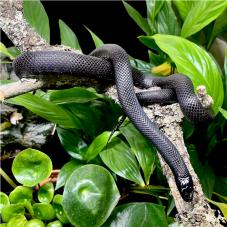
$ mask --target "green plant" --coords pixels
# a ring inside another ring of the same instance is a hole
[[[64,190],[63,194],[54,195],[52,183],[44,185],[38,192],[38,203],[33,200],[31,188],[41,182],[49,176],[51,168],[50,160],[45,156],[48,161],[42,162],[44,154],[37,153],[33,150],[29,149],[31,153],[35,152],[40,164],[50,162],[43,177],[38,178],[39,170],[28,164],[22,173],[18,167],[24,162],[22,158],[25,151],[21,152],[15,159],[13,165],[13,172],[16,179],[24,186],[19,186],[10,193],[9,200],[7,194],[1,193],[1,205],[3,221],[10,223],[22,223],[27,227],[33,221],[42,226],[42,222],[36,218],[43,220],[47,223],[57,218],[59,226],[69,222],[77,226],[108,226],[118,224],[124,226],[126,222],[133,226],[141,226],[141,219],[145,226],[165,226],[174,222],[173,215],[174,202],[162,174],[155,150],[130,122],[126,121],[107,144],[111,130],[122,113],[120,107],[111,100],[103,95],[97,93],[94,89],[71,88],[66,90],[56,91],[38,92],[34,95],[29,93],[14,98],[8,101],[25,107],[34,113],[52,122],[57,124],[57,133],[62,145],[71,158],[61,169],[56,183],[55,190]],[[219,207],[225,217],[227,217],[226,206],[227,178],[218,175],[210,162],[221,145],[226,144],[227,139],[224,133],[226,129],[227,87],[227,54],[225,58],[225,65],[223,71],[208,51],[217,36],[223,34],[227,26],[227,22],[225,17],[227,6],[225,1],[157,1],[151,0],[146,2],[147,6],[147,18],[143,18],[138,11],[124,1],[123,4],[131,18],[135,21],[144,33],[137,39],[149,48],[148,52],[149,62],[145,62],[131,57],[131,65],[146,73],[154,72],[160,75],[170,74],[171,69],[189,76],[195,87],[202,84],[206,86],[208,92],[214,100],[213,111],[216,115],[214,120],[210,123],[201,139],[204,145],[204,152],[199,155],[200,143],[195,139],[199,134],[198,128],[185,120],[183,126],[185,141],[189,151],[192,163],[200,179],[205,194],[210,202]],[[40,2],[37,0],[32,2],[24,1],[24,13],[27,20],[45,40],[49,43],[49,25],[48,18]],[[63,21],[59,20],[61,43],[77,50],[82,51],[75,34]],[[10,62],[18,54],[1,44],[0,50]],[[102,45],[103,41],[87,28],[96,46]],[[144,202],[136,203],[132,195],[145,194]],[[30,15],[34,8],[39,15],[39,20]],[[226,170],[226,163],[219,167],[219,169]],[[30,174],[36,174],[36,178],[29,179]],[[116,205],[120,198],[123,205]],[[125,202],[127,197],[131,198],[130,203]]]

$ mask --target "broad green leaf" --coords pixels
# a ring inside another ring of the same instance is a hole
[[[205,85],[207,90],[208,94],[211,95],[214,101],[213,108],[214,113],[217,114],[219,110],[217,109],[222,106],[224,93],[223,92],[223,87],[221,75],[221,72],[217,65],[211,57],[205,50],[193,43],[183,38],[175,36],[157,34],[149,38],[153,38],[159,47],[166,53],[167,53],[174,63],[176,64],[178,72],[183,74],[189,77],[192,81],[195,88],[200,85]]]
[[[69,222],[69,221],[63,209],[62,204],[63,196],[59,194],[57,194],[56,196],[55,194],[52,204],[56,214],[56,217],[64,224],[70,223]]]
[[[22,151],[17,155],[13,161],[12,167],[12,171],[17,181],[25,186],[29,186],[31,187],[36,185],[44,180],[50,176],[52,169],[52,163],[50,158],[45,154],[44,153],[34,149],[29,148]]]
[[[219,208],[222,212],[226,220],[227,218],[227,204],[213,201],[209,199],[207,199],[209,202],[217,206],[218,208],[219,206]]]
[[[21,52],[17,47],[13,46],[8,48],[7,47],[8,52],[12,55],[14,59],[21,54]]]
[[[47,224],[47,227],[62,227],[63,226],[61,222],[57,220],[52,222],[51,222]]]
[[[168,226],[167,219],[165,213],[165,207],[156,204],[143,202],[141,203],[131,203],[123,205],[116,207],[107,221],[103,226],[104,227],[110,227],[108,226],[115,227],[119,226],[124,227],[143,227],[154,226],[166,227]]]
[[[79,160],[83,160],[84,159],[83,157],[87,149],[87,145],[81,137],[79,133],[79,132],[74,129],[65,129],[58,127],[57,128],[57,133],[61,143],[65,150],[74,158]]]
[[[82,166],[82,163],[77,160],[71,160],[71,161],[65,164],[61,169],[59,174],[57,178],[57,182],[55,188],[55,190],[57,190],[61,187],[65,185],[66,181],[75,169],[80,168],[78,167]]]
[[[175,0],[173,1],[182,19],[185,20],[195,1],[193,0]]]
[[[39,202],[44,203],[50,203],[52,201],[54,194],[54,186],[52,182],[49,182],[47,183],[41,187],[40,188],[38,192],[38,198]]]
[[[224,98],[224,102],[222,107],[226,109],[227,109],[227,49],[226,47],[225,53],[224,68],[224,76],[223,80],[224,84],[224,89],[225,93]]]
[[[66,183],[63,195],[63,207],[69,220],[71,224],[82,227],[93,226],[99,226],[103,224],[109,216],[116,205],[120,197],[119,192],[112,176],[106,169],[100,166],[89,164],[91,165],[85,165],[75,170]]]
[[[224,196],[215,192],[212,193],[217,196],[225,202],[227,202],[227,196]]]
[[[177,19],[173,10],[171,6],[171,2],[169,1],[164,1],[164,3],[162,7],[157,16],[156,22],[158,27],[157,32],[157,33],[164,34],[178,35],[180,31],[180,28]]]
[[[14,58],[14,57],[8,50],[2,42],[0,42],[0,54],[6,55],[5,56],[10,58],[12,61]]]
[[[134,154],[133,153],[130,149],[123,141],[116,137],[108,144],[108,145],[106,149],[100,153],[100,156],[102,160],[105,164],[107,166],[115,173],[120,176],[124,178],[134,182],[142,186],[144,186],[145,185],[142,177],[140,173],[137,161]]]
[[[225,110],[220,107],[219,110],[224,117],[226,120],[227,118],[227,110]]]
[[[3,192],[0,192],[0,215],[1,213],[1,212],[4,206],[9,205],[9,199],[7,195]]]
[[[64,45],[68,46],[77,50],[78,50],[82,51],[81,50],[78,39],[77,38],[75,34],[66,23],[61,20],[59,20],[60,35],[61,39],[61,44]]]
[[[44,221],[43,223],[40,219],[32,219],[28,221],[23,227],[45,227]]]
[[[19,227],[23,226],[24,227],[24,224],[28,223],[27,222],[27,220],[25,216],[23,215],[19,214],[11,218],[7,224],[7,227]]]
[[[27,22],[34,28],[37,33],[49,43],[50,41],[50,35],[49,20],[46,12],[40,0],[34,0],[30,1],[23,1],[23,14]]]
[[[96,48],[101,47],[104,43],[100,38],[87,27],[85,25],[85,27],[89,32],[92,38]]]
[[[227,29],[227,22],[226,18],[227,12],[227,7],[222,14],[217,18],[214,24],[212,32],[212,36],[211,34],[212,38],[214,38],[218,36],[218,35],[226,29]]]
[[[137,59],[135,59],[131,58],[130,61],[130,62],[132,66],[133,67],[144,73],[150,74],[151,72],[151,70],[154,65],[150,63]]]
[[[193,125],[194,124],[185,119],[183,122],[182,126],[183,130],[184,139],[186,140],[191,137],[195,130],[195,126]]]
[[[124,1],[122,1],[126,10],[129,15],[135,22],[146,34],[150,34],[151,32],[148,24],[147,19],[143,18],[140,13],[129,4]]]
[[[156,34],[157,32],[157,30],[155,30],[155,19],[162,7],[165,1],[161,0],[158,1],[154,0],[146,0],[147,14],[148,22],[150,26],[151,30],[153,30]]]
[[[23,203],[21,204],[23,204],[27,202],[31,202],[33,197],[33,192],[32,188],[23,186],[18,186],[10,193],[9,197],[11,204]]]
[[[47,203],[36,203],[33,205],[34,215],[35,217],[42,220],[46,221],[50,221],[54,219],[56,217],[55,212],[55,211],[52,205]]]
[[[25,211],[25,210],[22,204],[12,204],[4,206],[2,210],[1,217],[3,222],[9,222],[10,219],[18,215],[24,215]]]
[[[227,5],[227,2],[224,0],[219,0],[217,1],[196,1],[191,8],[186,18],[182,27],[181,34],[181,36],[186,38],[199,31],[207,25],[218,17],[225,9]]]
[[[89,161],[95,158],[106,146],[108,141],[111,134],[111,132],[107,131],[105,132],[104,132],[95,138],[92,142],[88,148],[86,154],[85,153],[85,158],[88,162]]]
[[[47,120],[57,124],[65,128],[81,128],[80,121],[75,117],[71,116],[68,112],[64,110],[59,106],[51,102],[32,94],[28,93],[16,97],[12,99],[10,100],[12,100],[28,109],[34,113],[46,119]]]
[[[128,142],[138,161],[143,171],[146,184],[148,185],[149,183],[150,177],[153,172],[155,168],[156,151],[146,138],[134,127],[132,123],[130,123],[125,126],[120,128],[121,133],[124,135]]]
[[[158,46],[153,39],[150,38],[150,36],[139,36],[138,39],[139,37],[139,41],[149,48],[156,51],[160,54],[162,54],[162,52],[160,48]]]
[[[74,87],[74,88],[60,90],[51,92],[49,97],[50,101],[51,101],[58,104],[73,103],[85,103],[101,97],[96,93],[87,89],[78,87]]]

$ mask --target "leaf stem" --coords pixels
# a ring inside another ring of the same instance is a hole
[[[18,187],[17,186],[14,182],[7,174],[1,167],[0,169],[0,175],[14,188]]]

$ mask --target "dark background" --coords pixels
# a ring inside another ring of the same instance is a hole
[[[51,44],[60,44],[60,38],[58,22],[59,19],[63,20],[76,34],[84,53],[87,54],[92,51],[95,47],[89,33],[84,26],[85,25],[90,29],[106,43],[115,43],[120,45],[132,56],[140,59],[147,60],[147,49],[139,41],[137,37],[144,34],[143,32],[129,16],[124,7],[122,1],[119,0],[111,1],[48,1],[44,0],[42,3],[49,17],[51,36]],[[146,6],[145,1],[141,0],[139,1],[128,1],[128,3],[138,10],[146,18]],[[12,46],[12,45],[3,33],[2,38],[2,42],[7,46]]]

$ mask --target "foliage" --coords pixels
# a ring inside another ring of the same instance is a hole
[[[40,151],[29,148],[19,153],[13,161],[12,171],[17,181],[22,184],[14,189],[9,195],[1,192],[0,212],[3,221],[8,223],[7,226],[62,226],[70,223],[76,226],[166,226],[174,222],[174,202],[161,171],[155,149],[139,131],[127,120],[109,141],[110,132],[116,124],[122,112],[119,106],[110,99],[90,88],[71,88],[66,90],[29,93],[13,98],[9,102],[26,107],[34,113],[57,125],[57,134],[64,149],[69,155],[69,161],[62,166],[55,185],[51,182],[44,185],[34,193],[32,187],[39,184],[49,177],[52,169],[52,163],[49,157]],[[226,143],[227,138],[224,134],[226,130],[227,88],[227,56],[225,56],[225,65],[223,71],[208,51],[217,36],[221,35],[226,28],[226,1],[164,1],[146,0],[147,10],[146,19],[128,3],[124,2],[122,6],[144,33],[139,37],[139,41],[148,47],[149,63],[130,57],[131,65],[146,73],[156,72],[160,75],[170,74],[170,65],[177,72],[186,74],[192,81],[195,87],[202,84],[206,86],[208,92],[214,100],[213,110],[216,115],[214,120],[206,127],[201,136],[200,127],[185,121],[183,125],[184,136],[193,166],[199,177],[205,194],[210,202],[220,208],[226,218],[226,198],[227,178],[218,175],[211,161],[217,155],[222,153],[221,146]],[[27,21],[34,27],[37,32],[49,42],[49,21],[45,11],[39,0],[34,1],[24,1],[24,14]],[[59,19],[60,37],[63,44],[82,52],[76,35],[63,21]],[[1,57],[11,61],[20,53],[14,48],[7,48],[1,43],[0,48]],[[96,47],[102,46],[103,41],[94,33],[86,27]],[[226,169],[226,164],[219,164],[218,169],[222,171]],[[137,198],[141,193],[143,197],[142,202],[138,202]]]

